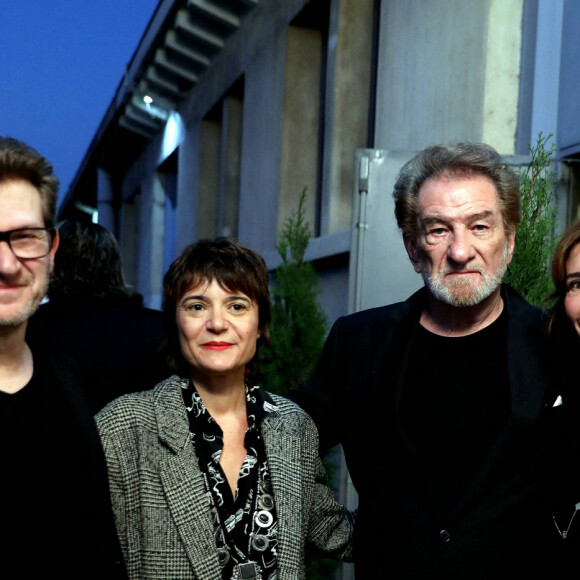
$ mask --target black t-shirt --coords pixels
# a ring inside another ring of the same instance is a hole
[[[404,383],[400,409],[401,421],[415,450],[425,466],[431,480],[436,502],[444,518],[452,513],[476,472],[483,464],[509,415],[510,405],[506,357],[506,316],[503,314],[489,326],[476,333],[461,337],[445,337],[434,334],[422,327],[418,329],[411,351]]]
[[[5,578],[120,578],[124,577],[123,566],[116,563],[121,560],[111,511],[104,458],[94,420],[71,366],[61,359],[34,352],[34,376],[25,387],[14,394],[0,393],[0,457],[2,468],[0,474],[0,577]]]
[[[2,500],[1,516],[2,528],[1,536],[3,548],[6,554],[12,554],[23,543],[23,539],[31,532],[31,516],[39,511],[46,488],[46,450],[44,438],[39,435],[38,431],[42,426],[42,399],[39,385],[33,378],[29,384],[14,394],[0,393],[0,455],[2,463],[2,473],[0,477],[0,496]]]

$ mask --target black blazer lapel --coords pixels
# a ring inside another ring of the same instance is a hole
[[[541,415],[551,403],[547,399],[550,388],[551,380],[546,364],[546,356],[544,346],[544,331],[541,312],[524,301],[510,289],[504,285],[501,289],[507,316],[507,366],[510,394],[511,410],[510,415],[497,440],[455,512],[456,516],[469,507],[477,497],[493,486],[510,470],[517,471],[517,465],[528,466],[534,449],[539,448],[538,432],[541,427]],[[536,443],[531,442],[536,437]]]
[[[508,288],[504,286],[502,294],[508,317],[507,340],[507,356],[512,412],[517,416],[532,421],[537,418],[547,400],[551,379],[547,365],[546,350],[546,338],[544,334],[543,316],[540,310],[530,306]]]
[[[422,312],[426,306],[426,297],[425,290],[421,289],[413,295],[396,310],[391,313],[388,323],[384,325],[382,338],[376,342],[381,345],[374,363],[373,389],[374,400],[368,404],[373,406],[376,416],[372,422],[377,425],[377,441],[388,440],[389,461],[400,473],[404,474],[404,495],[413,495],[423,506],[426,512],[432,513],[432,489],[429,476],[408,435],[401,421],[398,413],[402,397],[409,359]]]

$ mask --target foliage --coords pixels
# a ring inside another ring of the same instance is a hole
[[[283,394],[289,390],[294,389],[308,376],[319,356],[324,342],[327,324],[326,317],[318,301],[318,279],[312,263],[303,260],[310,238],[309,226],[306,222],[304,206],[306,197],[306,189],[301,195],[297,211],[288,218],[280,235],[277,248],[282,261],[275,274],[272,290],[271,344],[265,346],[260,367],[260,378],[267,389],[274,392]]]
[[[304,262],[304,256],[311,236],[308,224],[305,219],[306,188],[300,196],[298,208],[286,221],[280,234],[277,249],[282,261],[275,273],[271,290],[272,302],[271,341],[263,349],[260,363],[258,380],[264,387],[273,392],[283,394],[295,388],[308,377],[322,350],[327,328],[327,319],[318,301],[319,292],[317,275],[311,262]],[[323,580],[331,575],[336,566],[335,562],[318,556],[314,550],[306,547],[305,569],[306,577],[310,580]]]
[[[550,261],[557,241],[554,233],[555,219],[555,210],[553,204],[554,172],[550,168],[550,158],[556,149],[553,143],[547,148],[552,135],[544,136],[540,131],[536,144],[529,147],[531,158],[529,165],[520,172],[520,186],[522,209],[522,218],[517,229],[515,249],[514,255],[504,280],[532,304],[543,305],[553,289],[550,273]]]

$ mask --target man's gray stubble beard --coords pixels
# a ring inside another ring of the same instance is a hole
[[[507,239],[502,254],[502,261],[496,272],[492,275],[487,274],[478,267],[469,269],[479,272],[482,278],[480,284],[474,284],[472,280],[461,280],[453,282],[449,287],[445,286],[443,282],[446,274],[456,271],[451,268],[447,268],[433,277],[422,268],[421,272],[425,285],[433,296],[437,299],[451,306],[458,307],[465,307],[474,306],[480,303],[491,295],[500,285],[507,270],[508,264],[509,247]],[[473,291],[466,293],[454,294],[453,289],[469,288]]]

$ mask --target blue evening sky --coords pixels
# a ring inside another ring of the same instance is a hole
[[[51,161],[61,182],[61,198],[65,194],[103,117],[139,41],[157,5],[157,0],[4,0],[1,4],[0,23],[0,135],[15,137],[30,144]]]

